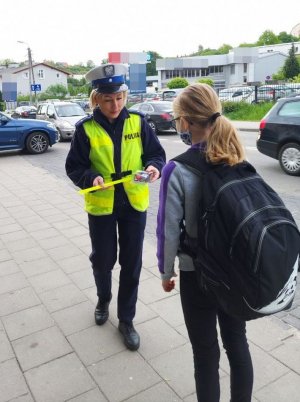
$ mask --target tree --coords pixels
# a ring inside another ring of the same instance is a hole
[[[249,43],[244,43],[246,42],[239,44],[238,48],[239,47],[255,47],[258,45],[255,43],[251,43],[253,44]]]
[[[177,77],[179,78],[174,78],[167,83],[167,86],[169,89],[184,88],[189,85],[188,81],[184,78],[181,78]]]
[[[279,42],[279,40],[277,36],[270,30],[265,30],[259,38],[256,44],[258,46],[269,45],[274,44],[278,44]]]
[[[68,91],[71,96],[76,96],[79,94],[84,94],[88,95],[89,91],[89,85],[86,80],[85,78],[77,79],[70,77],[67,79],[68,85]]]
[[[228,44],[223,44],[218,50],[219,54],[228,54],[229,52],[232,48],[232,46]]]
[[[208,78],[202,78],[198,80],[197,83],[203,83],[209,85],[213,87],[214,85],[214,81],[212,79]]]
[[[46,95],[46,98],[64,98],[68,92],[68,90],[64,85],[60,84],[55,84],[57,85],[53,85],[49,86],[45,92],[43,92],[43,97],[44,99]]]
[[[292,43],[292,46],[289,52],[289,55],[285,62],[284,66],[283,67],[283,71],[285,78],[290,79],[294,78],[296,76],[300,73],[300,67],[298,59],[296,58],[295,51],[294,43]]]
[[[3,59],[5,60],[0,60],[0,65],[5,66],[6,66],[7,69],[9,65],[15,63],[13,60],[9,59]]]
[[[280,68],[277,73],[272,74],[272,79],[275,80],[285,80],[285,75],[283,69],[284,68]]]
[[[156,60],[163,58],[157,52],[153,51],[147,51],[147,52],[150,56],[150,64],[149,61],[146,65],[146,75],[149,76],[157,75],[156,64]]]
[[[278,38],[281,44],[282,43],[287,43],[294,42],[299,40],[300,39],[292,35],[287,33],[288,32],[283,31],[278,34]]]
[[[300,83],[300,72],[298,75],[293,78],[292,82],[295,83]]]
[[[88,68],[91,69],[95,67],[95,65],[93,61],[92,60],[88,60],[86,65],[87,65]]]

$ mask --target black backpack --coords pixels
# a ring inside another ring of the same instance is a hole
[[[277,193],[265,182],[250,163],[245,162],[232,166],[221,164],[217,165],[206,162],[204,154],[193,148],[172,159],[199,170],[202,175],[200,205],[200,211],[198,219],[198,240],[191,239],[183,229],[180,243],[182,250],[193,257],[194,265],[201,287],[213,295],[220,308],[230,315],[243,320],[251,320],[278,312],[290,308],[295,295],[300,247],[300,233],[292,216]]]

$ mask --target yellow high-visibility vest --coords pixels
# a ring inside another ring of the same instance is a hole
[[[83,122],[84,130],[90,141],[90,152],[91,168],[95,171],[100,173],[106,183],[112,180],[111,174],[115,173],[114,160],[114,145],[108,133],[93,119]],[[142,160],[143,150],[141,136],[141,116],[131,113],[129,118],[125,119],[122,136],[121,147],[121,168],[122,172],[131,170],[133,172],[143,169]],[[114,203],[114,193],[115,189],[113,185],[110,188],[85,194],[85,209],[89,214],[98,216],[112,214]],[[131,206],[138,211],[145,211],[149,205],[149,189],[148,184],[137,184],[132,181],[128,181],[117,185],[123,185]]]

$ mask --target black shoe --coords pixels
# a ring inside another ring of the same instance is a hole
[[[118,325],[119,330],[123,336],[124,343],[129,350],[135,351],[139,348],[140,344],[140,339],[139,335],[134,328],[132,323],[127,323],[119,321],[119,327]]]
[[[103,325],[107,320],[109,316],[109,306],[111,298],[108,302],[101,302],[99,298],[94,314],[95,318],[95,323],[98,325]]]

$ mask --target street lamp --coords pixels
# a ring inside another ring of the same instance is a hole
[[[31,48],[30,50],[29,44],[23,41],[16,41],[19,43],[27,45],[28,58],[29,68],[29,88],[30,100],[30,104],[32,104],[32,91],[31,86],[32,84],[35,85],[35,82],[33,68],[32,61]],[[35,92],[35,101],[36,99],[36,90]]]

